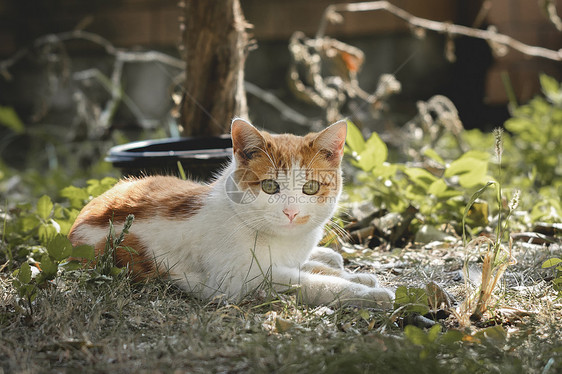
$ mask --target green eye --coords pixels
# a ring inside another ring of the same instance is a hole
[[[304,194],[309,195],[313,195],[315,194],[319,191],[320,187],[320,183],[318,181],[312,180],[308,180],[303,186],[302,190]]]
[[[278,193],[280,189],[279,185],[276,180],[271,179],[261,180],[261,186],[263,191],[268,194],[273,194]]]

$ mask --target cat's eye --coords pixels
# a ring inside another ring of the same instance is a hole
[[[308,180],[303,186],[302,190],[304,194],[309,195],[313,195],[317,193],[320,189],[320,184],[318,181],[312,180]]]
[[[263,191],[268,194],[274,194],[279,192],[280,188],[278,182],[272,179],[264,179],[266,180],[262,180],[261,185]]]

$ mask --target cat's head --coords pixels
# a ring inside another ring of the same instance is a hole
[[[341,170],[340,166],[346,137],[347,125],[345,121],[340,121],[318,133],[311,133],[302,137],[289,134],[275,135],[260,131],[242,119],[235,119],[232,124],[232,134],[234,156],[232,172],[227,181],[226,187],[233,201],[237,204],[235,208],[239,216],[250,226],[269,233],[292,235],[299,232],[305,232],[323,225],[334,213],[342,186]]]

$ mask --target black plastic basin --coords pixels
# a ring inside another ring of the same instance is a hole
[[[209,180],[229,161],[232,155],[232,142],[229,134],[217,137],[169,138],[156,140],[140,141],[112,147],[109,152],[106,161],[111,162],[113,166],[119,168],[124,176],[159,175],[179,175],[177,162],[180,161],[188,177],[200,180]]]

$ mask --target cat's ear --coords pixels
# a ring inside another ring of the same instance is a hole
[[[236,158],[241,161],[247,161],[253,158],[254,155],[265,144],[265,140],[258,130],[248,122],[239,118],[235,118],[231,125],[231,134],[233,145],[233,153]]]
[[[313,145],[317,148],[326,151],[326,155],[329,160],[339,163],[343,155],[345,142],[347,131],[347,124],[346,120],[340,120],[319,133],[313,141]]]

